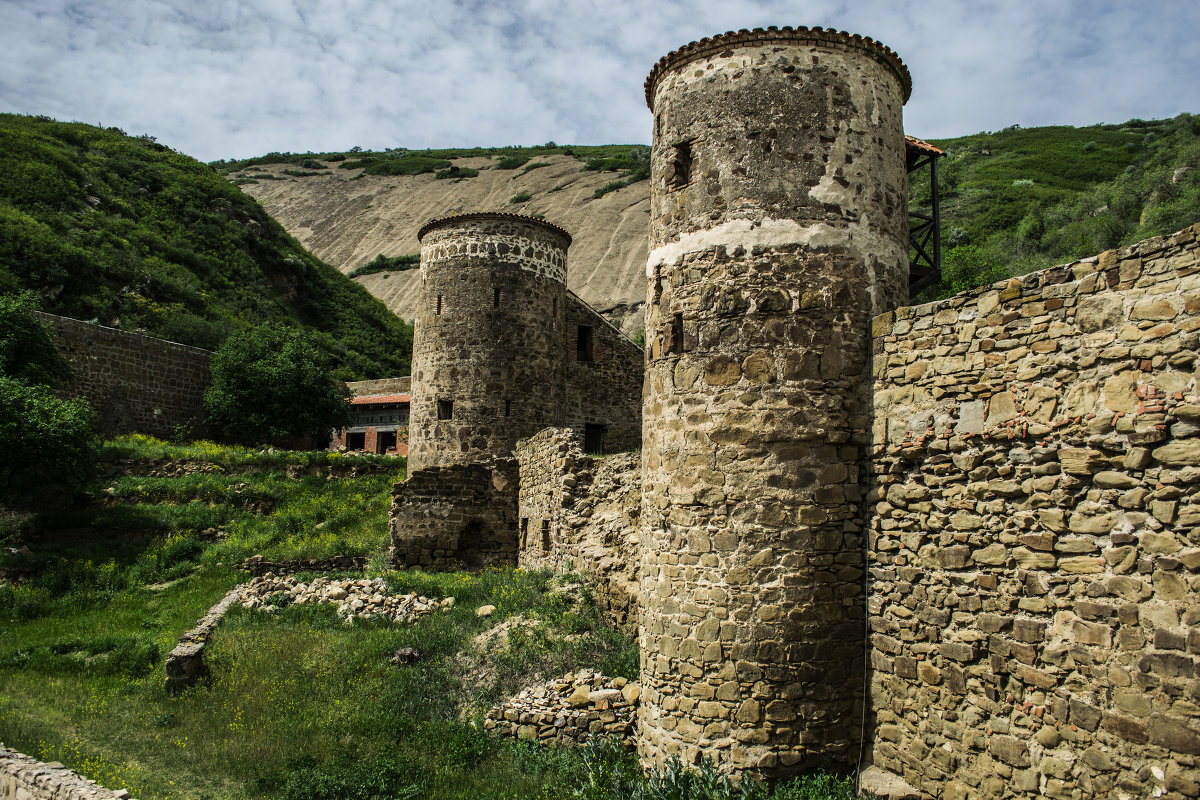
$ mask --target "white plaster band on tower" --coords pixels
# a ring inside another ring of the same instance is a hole
[[[658,267],[676,265],[685,255],[720,247],[730,250],[741,246],[749,251],[796,245],[817,249],[834,247],[846,249],[849,256],[861,262],[868,271],[873,296],[879,285],[874,267],[879,263],[907,263],[908,253],[892,236],[881,235],[862,222],[836,226],[821,222],[803,224],[791,219],[768,219],[758,221],[742,219],[727,221],[711,228],[684,234],[677,240],[660,246],[649,252],[646,269],[647,280],[653,280]]]

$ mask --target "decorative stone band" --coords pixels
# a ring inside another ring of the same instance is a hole
[[[656,63],[645,82],[645,95],[648,106],[653,110],[655,89],[659,78],[667,72],[738,46],[752,46],[776,44],[795,46],[814,46],[861,51],[890,68],[896,75],[901,84],[904,103],[910,98],[912,86],[911,75],[899,56],[887,46],[869,37],[816,27],[812,28],[785,26],[781,28],[771,26],[766,28],[744,29],[712,37],[706,37],[671,52]]]
[[[418,233],[422,242],[421,261],[422,270],[451,260],[465,258],[487,262],[513,264],[526,271],[565,283],[567,263],[566,251],[572,239],[563,229],[540,220],[519,215],[495,213],[478,213],[444,218],[427,223]]]
[[[572,243],[572,237],[565,229],[539,218],[518,214],[499,212],[476,212],[432,219],[418,230],[418,241],[422,241],[427,233],[436,229],[449,226],[457,226],[463,223],[478,220],[489,220],[514,221],[539,226],[562,236],[564,240],[562,245],[565,249]]]

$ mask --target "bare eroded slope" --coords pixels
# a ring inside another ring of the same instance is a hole
[[[549,164],[529,171],[496,169],[491,158],[455,159],[456,166],[480,169],[478,177],[438,181],[431,173],[414,176],[375,176],[330,165],[329,173],[303,177],[285,175],[294,165],[256,166],[230,176],[236,178],[267,173],[278,178],[243,184],[242,189],[261,202],[286,229],[319,257],[346,273],[382,254],[392,256],[419,253],[417,231],[428,219],[479,210],[538,214],[569,231],[574,239],[569,251],[568,287],[632,336],[641,330],[641,307],[645,299],[645,265],[648,244],[649,184],[645,180],[593,199],[594,190],[617,178],[615,173],[584,172],[580,161],[564,154],[538,157]],[[417,269],[369,275],[357,279],[405,320],[414,318]],[[510,198],[524,192],[533,196],[527,202],[511,203]]]

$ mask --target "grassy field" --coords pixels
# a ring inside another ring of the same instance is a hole
[[[403,798],[766,798],[766,790],[745,783],[739,790],[713,773],[673,768],[644,778],[630,755],[616,742],[568,750],[492,738],[476,724],[484,710],[523,686],[585,666],[636,680],[637,652],[631,637],[602,621],[586,589],[562,589],[562,578],[516,569],[431,574],[385,570],[386,514],[391,485],[403,476],[403,461],[322,453],[289,453],[221,447],[207,443],[182,446],[130,436],[105,445],[102,472],[84,499],[32,517],[5,516],[0,588],[0,741],[40,759],[60,761],[112,789],[126,788],[137,798],[294,798],[340,800]],[[181,634],[245,575],[234,568],[252,553],[270,558],[371,555],[369,574],[384,577],[395,591],[456,598],[454,606],[409,624],[342,622],[330,606],[296,605],[272,614],[235,608],[213,637],[207,656],[210,677],[177,697],[163,689],[163,660]],[[515,613],[536,621],[536,626],[497,649],[480,652],[475,635]],[[849,783],[822,776],[775,790],[775,798],[850,797]],[[390,657],[400,647],[415,647],[425,655],[416,664],[395,665]],[[484,603],[498,608],[489,619],[474,614]]]

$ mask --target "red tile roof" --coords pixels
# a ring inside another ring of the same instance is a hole
[[[372,405],[402,403],[410,403],[411,399],[411,394],[385,394],[381,395],[368,395],[355,397],[351,399],[352,405]]]
[[[912,136],[906,135],[905,138],[906,148],[913,149],[936,156],[940,156],[944,155],[944,151],[924,141]]]

